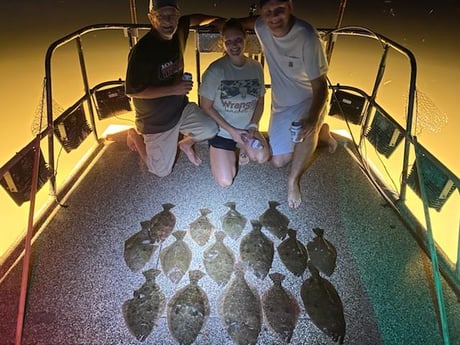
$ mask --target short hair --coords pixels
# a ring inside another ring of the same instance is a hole
[[[235,18],[228,18],[230,19],[226,20],[221,29],[221,35],[224,35],[225,31],[226,31],[229,29],[235,29],[242,32],[245,38],[246,38],[247,34],[240,20],[239,20]]]
[[[263,7],[266,3],[270,1],[271,0],[259,0],[259,8]],[[282,2],[287,2],[291,0],[278,0]]]

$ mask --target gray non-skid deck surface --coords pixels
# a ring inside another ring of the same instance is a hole
[[[120,143],[109,144],[96,164],[66,202],[69,208],[61,208],[34,245],[30,287],[24,330],[24,344],[134,344],[139,343],[126,327],[121,310],[122,305],[144,281],[142,273],[132,273],[123,260],[124,241],[140,229],[140,223],[161,211],[164,203],[174,203],[172,211],[177,217],[176,230],[187,230],[190,223],[198,217],[200,208],[211,208],[210,220],[219,230],[221,217],[228,209],[223,203],[234,201],[238,210],[249,219],[256,219],[265,211],[271,199],[281,203],[278,209],[290,218],[290,227],[298,231],[297,237],[305,244],[314,237],[312,230],[316,226],[325,229],[325,237],[336,246],[338,253],[337,269],[330,278],[342,299],[347,327],[345,344],[362,345],[395,344],[442,344],[426,277],[431,273],[424,256],[392,211],[372,188],[343,146],[333,155],[322,151],[302,180],[302,189],[305,201],[298,210],[290,210],[286,203],[286,180],[288,169],[274,169],[270,164],[258,165],[252,163],[242,167],[233,186],[225,190],[216,185],[210,174],[206,144],[197,146],[204,163],[199,167],[193,167],[182,154],[172,174],[162,179],[154,177],[141,168],[137,157]],[[299,278],[287,271],[276,252],[271,272],[283,272],[286,276],[283,286],[293,293],[301,308],[301,315],[290,344],[333,344],[331,340],[313,325],[305,311],[300,295],[300,286],[309,275]],[[19,264],[2,284],[0,294],[0,344],[8,344],[13,342],[21,268]],[[198,283],[206,291],[211,307],[210,315],[195,344],[232,344],[220,320],[217,308],[219,295],[223,291],[206,275]],[[165,312],[144,344],[176,344],[168,329]],[[458,341],[459,309],[452,294],[447,290],[447,306],[454,341]],[[175,286],[163,273],[156,279],[168,301],[177,290],[189,283],[188,274]],[[187,236],[185,240],[194,253],[190,269],[203,269],[202,252],[216,240],[213,235],[207,245],[200,247]],[[264,323],[257,344],[284,344]],[[270,279],[258,280],[248,271],[245,278],[262,295],[271,285]],[[226,237],[225,242],[238,257],[238,242]],[[158,265],[158,249],[145,269]],[[162,248],[174,242],[171,235]],[[281,242],[264,230],[277,245]],[[249,223],[240,238],[251,230]]]

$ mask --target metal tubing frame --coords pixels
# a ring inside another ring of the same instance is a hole
[[[51,64],[52,55],[57,48],[77,38],[77,42],[80,42],[80,36],[93,31],[108,29],[124,29],[128,30],[137,29],[150,29],[150,25],[128,24],[117,24],[109,23],[107,24],[99,24],[85,27],[70,34],[51,44],[46,53],[45,62],[45,80],[47,112],[47,128],[41,133],[37,134],[35,145],[39,149],[35,152],[34,171],[32,178],[31,199],[28,225],[28,231],[26,237],[26,246],[25,250],[26,254],[23,271],[23,280],[21,284],[21,293],[20,304],[25,303],[28,282],[27,280],[31,242],[31,236],[33,225],[36,189],[38,181],[38,167],[40,152],[40,143],[42,138],[48,136],[49,163],[53,172],[54,170],[54,144],[53,135],[54,131],[52,99]],[[344,28],[334,32],[333,36],[338,34],[343,35],[349,35],[364,36],[381,40],[399,52],[408,57],[410,65],[409,97],[407,109],[406,134],[405,138],[404,157],[400,198],[401,202],[405,200],[405,194],[407,183],[408,160],[410,146],[412,139],[411,135],[416,87],[416,76],[417,68],[415,58],[412,52],[389,39],[383,36],[373,36],[364,30]],[[86,76],[86,71],[81,43],[77,43],[79,48],[80,60],[85,86],[86,99],[88,99],[91,109],[91,93]],[[24,310],[20,305],[18,316],[18,320],[16,336],[16,344],[20,344],[22,336],[22,331],[24,316]],[[430,249],[433,255],[433,246],[434,248],[434,254],[432,257],[435,271],[437,266],[437,257],[432,236],[430,239]],[[50,179],[54,193],[56,190],[56,182],[54,174]],[[428,228],[431,231],[430,219],[428,214],[427,219]],[[459,264],[457,259],[456,271],[460,274]],[[439,279],[439,277],[434,270],[435,279]],[[443,336],[446,337],[446,333],[443,328]],[[418,169],[420,175],[421,170]]]

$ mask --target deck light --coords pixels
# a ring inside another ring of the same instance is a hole
[[[15,202],[19,206],[30,199],[35,152],[34,141],[32,141],[13,157],[10,161],[6,163],[4,167],[8,167],[6,171],[1,175],[0,183],[2,186]],[[49,180],[51,173],[46,164],[40,149],[39,174],[37,187],[37,191]]]
[[[400,126],[387,115],[385,113],[383,109],[377,108],[376,110],[370,126],[366,130],[365,135],[370,143],[375,147],[378,152],[388,158],[394,151],[403,138],[403,131]]]
[[[83,141],[92,131],[86,119],[85,111],[83,105],[80,103],[76,108],[72,108],[61,115],[54,121],[54,132],[59,141],[67,153],[79,147],[79,146]]]
[[[422,179],[424,183],[428,206],[439,212],[447,200],[457,187],[453,180],[446,174],[447,169],[438,161],[427,152],[423,148],[421,145],[417,144],[418,149],[422,151],[418,156],[421,169]],[[416,163],[415,161],[407,179],[407,183],[419,197],[421,197],[420,184]]]
[[[132,111],[130,99],[125,93],[125,89],[123,85],[113,87],[107,88],[95,91],[95,98],[97,113],[100,120],[123,114]]]
[[[354,124],[361,124],[363,117],[363,110],[365,102],[365,98],[362,96],[356,94],[341,90],[336,90],[334,87],[333,90],[329,115],[337,117],[341,119],[349,121]]]

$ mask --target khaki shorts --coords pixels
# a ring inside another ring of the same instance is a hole
[[[207,115],[200,109],[196,103],[191,102],[187,104],[177,125],[168,131],[152,134],[143,134],[144,142],[146,146],[147,158],[146,162],[148,170],[152,173],[160,177],[168,176],[171,173],[177,153],[177,148],[179,133],[190,137],[196,142],[206,140],[215,136],[218,130],[217,124]]]

